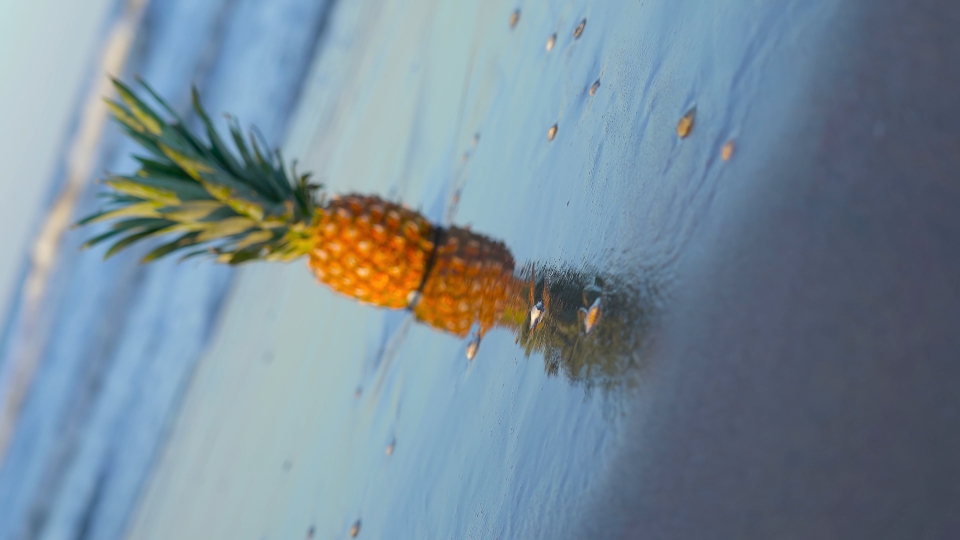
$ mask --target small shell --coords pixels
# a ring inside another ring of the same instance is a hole
[[[734,141],[730,140],[731,141],[726,142],[721,149],[721,156],[722,160],[726,162],[730,160],[734,152],[735,146]]]
[[[549,128],[547,136],[549,142],[550,141],[554,140],[558,130],[558,126],[559,125],[555,124]]]
[[[531,332],[536,329],[543,319],[545,314],[545,309],[542,301],[535,304],[531,309],[529,317],[530,330]]]
[[[601,297],[598,297],[589,308],[580,308],[580,312],[584,314],[584,327],[585,333],[589,334],[596,326],[599,322],[601,317]]]
[[[573,38],[578,39],[582,36],[586,23],[586,19],[583,19],[575,29],[573,33]]]
[[[600,86],[600,81],[601,80],[597,79],[590,88],[589,93],[590,96],[594,96],[599,88]]]
[[[479,348],[481,340],[479,334],[472,339],[470,341],[467,345],[465,353],[467,359],[471,361],[475,358]]]
[[[357,537],[360,531],[361,521],[357,520],[352,526],[349,532],[350,536],[353,537]]]
[[[385,455],[390,457],[393,453],[395,448],[395,440],[392,440],[388,445],[385,450]]]
[[[549,52],[554,48],[556,41],[557,36],[554,32],[548,39],[545,46],[546,51]]]
[[[691,108],[680,120],[676,128],[677,135],[682,139],[687,137],[693,129],[695,117],[696,108]]]
[[[515,28],[518,23],[520,16],[520,10],[518,9],[513,12],[512,13],[509,20],[510,27],[511,29]]]

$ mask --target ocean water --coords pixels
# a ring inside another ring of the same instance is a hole
[[[185,386],[207,343],[213,325],[234,279],[231,269],[208,264],[177,264],[174,260],[144,267],[137,263],[139,249],[102,262],[102,248],[80,253],[78,247],[93,231],[66,231],[53,246],[55,257],[39,293],[30,296],[27,272],[0,359],[3,399],[18,396],[15,414],[4,427],[10,431],[0,467],[0,538],[120,538]],[[279,2],[156,0],[149,2],[118,2],[110,20],[104,21],[104,42],[97,58],[90,58],[90,91],[104,86],[104,66],[117,66],[116,57],[127,57],[120,71],[109,70],[130,81],[135,74],[145,78],[178,109],[188,114],[190,84],[197,85],[209,111],[228,111],[259,127],[271,141],[281,141],[308,65],[316,51],[329,8],[328,1],[283,0]],[[64,147],[62,173],[51,199],[57,202],[70,182],[69,150],[78,147],[96,163],[91,172],[129,170],[131,148],[112,127],[90,140],[84,113],[94,107],[78,95],[77,128]],[[73,221],[95,209],[97,186],[87,176],[68,211]],[[118,31],[132,30],[132,40],[110,40]]]

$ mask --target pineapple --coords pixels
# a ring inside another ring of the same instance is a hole
[[[304,257],[317,279],[339,293],[377,307],[411,310],[420,322],[462,338],[475,329],[477,335],[466,353],[472,358],[484,334],[496,326],[509,329],[528,353],[543,352],[548,373],[564,372],[573,381],[596,376],[606,380],[614,377],[630,363],[637,345],[635,325],[646,316],[626,294],[611,299],[610,308],[603,307],[603,324],[596,330],[602,295],[587,273],[544,269],[539,281],[532,265],[517,271],[513,256],[504,244],[461,227],[439,227],[415,211],[377,197],[354,194],[326,198],[307,176],[286,168],[280,151],[267,152],[261,136],[243,137],[236,120],[230,118],[229,131],[236,153],[221,139],[194,92],[194,109],[205,133],[206,142],[191,132],[173,110],[143,82],[141,86],[169,117],[165,119],[130,88],[114,80],[120,100],[107,102],[128,136],[140,144],[147,156],[136,156],[140,169],[133,174],[107,177],[106,208],[78,222],[78,226],[111,221],[108,230],[86,242],[86,248],[113,239],[107,257],[138,242],[156,237],[171,237],[148,252],[142,260],[151,261],[178,252],[185,258],[208,255],[220,262],[234,265],[254,260],[289,261]]]
[[[133,175],[108,177],[107,208],[78,222],[78,226],[112,220],[111,229],[85,243],[86,248],[108,240],[117,240],[106,252],[107,257],[135,243],[153,237],[177,235],[145,255],[144,262],[183,251],[186,257],[208,254],[226,264],[237,264],[253,260],[290,261],[307,255],[308,264],[318,280],[338,292],[370,305],[396,309],[412,307],[427,324],[464,336],[478,312],[489,329],[505,304],[502,297],[512,281],[513,259],[503,244],[456,227],[444,230],[414,211],[376,197],[353,194],[326,199],[319,196],[320,185],[309,183],[309,177],[287,169],[279,151],[268,152],[262,139],[251,134],[248,143],[233,118],[228,126],[237,157],[219,135],[194,92],[194,108],[206,134],[206,142],[191,132],[173,110],[143,82],[142,87],[172,120],[165,119],[130,88],[118,80],[113,81],[121,100],[106,102],[127,134],[142,146],[148,156],[136,158],[141,168]],[[468,284],[475,276],[484,280]]]
[[[120,238],[105,252],[108,257],[137,242],[154,237],[176,235],[171,241],[160,245],[143,257],[145,262],[186,250],[185,258],[208,253],[223,263],[236,264],[255,259],[286,261],[295,259],[309,252],[313,246],[315,225],[319,220],[316,192],[320,186],[308,182],[309,175],[288,174],[279,151],[265,154],[252,134],[248,146],[235,120],[231,120],[230,131],[240,157],[236,157],[220,137],[194,94],[195,109],[206,130],[209,142],[205,143],[191,133],[168,105],[147,86],[142,85],[174,120],[168,123],[123,83],[114,81],[122,101],[106,101],[126,133],[146,151],[147,156],[135,156],[141,168],[131,176],[113,175],[103,182],[113,189],[104,194],[107,203],[104,209],[79,221],[79,226],[112,220],[109,230],[87,241],[85,247]]]

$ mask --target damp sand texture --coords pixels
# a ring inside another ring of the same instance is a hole
[[[339,3],[301,99],[284,152],[329,182],[331,190],[388,193],[443,223],[465,224],[508,243],[517,259],[597,266],[656,286],[658,319],[637,359],[647,366],[635,387],[604,392],[551,375],[506,332],[490,331],[472,362],[464,358],[468,342],[412,324],[407,314],[366,308],[316,285],[305,267],[258,265],[241,270],[208,354],[201,360],[130,528],[130,538],[551,538],[719,535],[729,537],[811,536],[885,537],[921,526],[947,537],[950,506],[956,504],[958,436],[955,391],[960,367],[946,361],[958,348],[957,254],[957,192],[943,182],[957,172],[957,114],[944,89],[957,87],[956,60],[945,52],[916,61],[883,53],[883,31],[906,50],[952,51],[946,3],[928,2],[928,11],[824,1],[780,6],[657,1],[521,6],[505,2],[370,2]],[[678,137],[678,123],[694,109],[696,121]],[[721,148],[734,138],[737,153],[724,161]],[[906,20],[930,32],[896,32]],[[898,490],[882,489],[880,475],[890,475]],[[897,116],[908,98],[916,116]],[[897,182],[910,169],[914,188]],[[895,67],[915,76],[896,79]]]

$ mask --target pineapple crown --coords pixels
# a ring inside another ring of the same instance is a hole
[[[178,251],[189,250],[182,258],[210,254],[220,262],[235,264],[257,259],[288,261],[306,254],[312,246],[311,228],[317,216],[316,192],[321,186],[309,182],[309,174],[297,176],[294,162],[288,175],[279,149],[269,152],[261,134],[252,128],[247,143],[235,118],[228,117],[230,134],[239,157],[223,142],[193,89],[193,107],[205,130],[207,142],[191,132],[168,104],[142,80],[139,84],[172,120],[165,119],[121,81],[112,79],[121,100],[105,100],[124,132],[146,151],[147,156],[134,156],[141,168],[132,175],[110,175],[103,182],[112,188],[103,195],[107,201],[105,208],[79,221],[76,226],[113,220],[110,230],[87,241],[84,248],[112,239],[116,240],[106,252],[106,258],[139,241],[154,237],[176,234],[174,239],[155,248],[143,258],[145,263]]]

